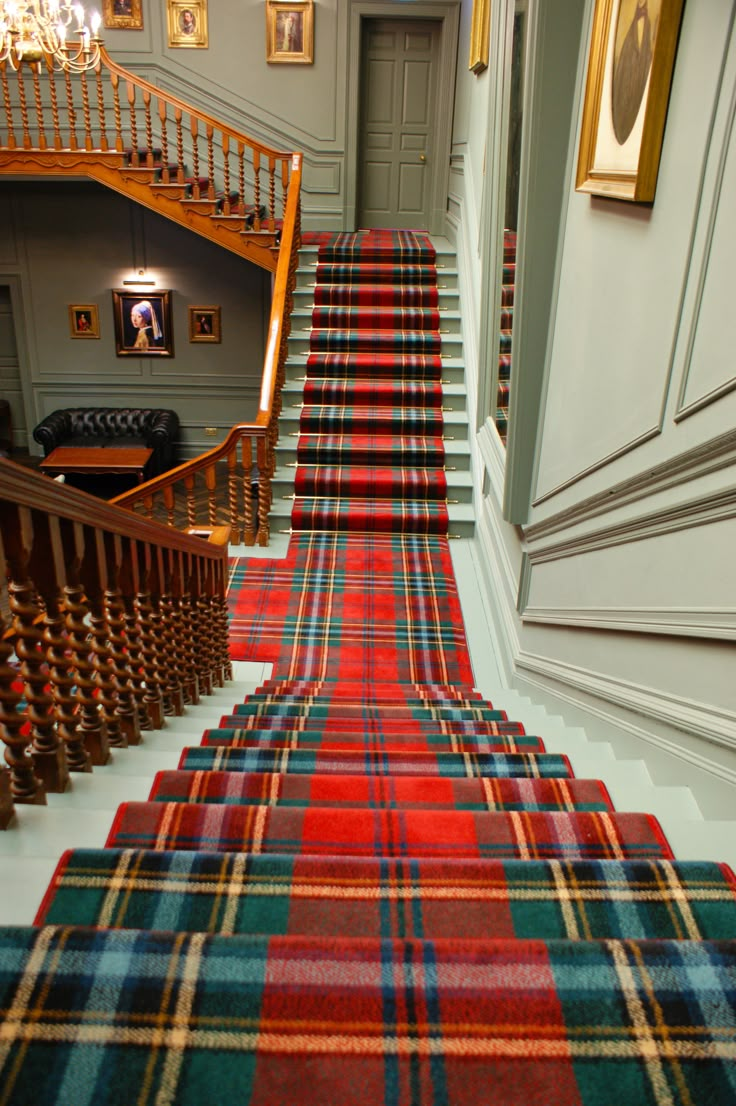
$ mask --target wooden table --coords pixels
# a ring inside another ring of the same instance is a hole
[[[58,446],[39,464],[42,470],[51,474],[67,473],[90,474],[135,474],[139,484],[143,481],[144,469],[153,452],[151,448],[137,447],[116,447],[112,445],[103,447]]]

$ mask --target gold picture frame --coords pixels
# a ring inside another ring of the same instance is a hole
[[[168,47],[173,48],[208,48],[208,21],[207,0],[167,0],[167,13]]]
[[[221,339],[221,308],[216,305],[190,305],[188,309],[189,329],[189,342],[202,342],[219,343]]]
[[[90,338],[99,339],[100,335],[98,306],[94,304],[74,304],[68,306],[70,333],[71,338],[78,339],[85,339]]]
[[[304,0],[298,3],[281,2],[281,0],[266,0],[266,46],[268,63],[312,64],[314,55],[314,7],[313,0]]]
[[[171,292],[167,290],[146,291],[142,292],[128,289],[113,289],[112,293],[116,347],[116,356],[155,357],[173,357],[173,333],[171,317]]]
[[[103,26],[107,29],[143,30],[142,0],[103,0]]]
[[[468,68],[476,74],[488,67],[489,55],[490,0],[474,0],[472,16]]]
[[[650,203],[654,200],[669,97],[684,0],[596,0],[589,56],[576,181],[576,191],[628,201]]]

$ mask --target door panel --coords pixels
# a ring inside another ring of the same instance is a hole
[[[365,20],[362,34],[360,140],[358,171],[358,226],[366,228],[385,227],[427,229],[429,222],[429,201],[434,163],[434,137],[432,126],[434,115],[438,60],[439,24],[429,20]]]

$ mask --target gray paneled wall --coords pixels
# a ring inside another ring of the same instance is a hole
[[[11,320],[17,337],[26,410],[20,411],[19,378],[15,379],[13,405],[19,427],[31,429],[45,415],[57,407],[85,404],[164,406],[176,409],[182,422],[182,455],[193,456],[217,443],[232,424],[255,417],[270,304],[271,274],[103,187],[86,183],[0,182],[0,214],[5,231],[0,239],[0,284],[12,277],[21,291],[12,303],[12,320],[6,307],[3,330],[10,333]],[[112,291],[143,268],[159,289],[171,290],[173,357],[163,358],[116,355]],[[220,306],[223,338],[220,343],[190,343],[188,306]],[[99,340],[71,338],[68,309],[70,304],[96,304],[101,328]]]

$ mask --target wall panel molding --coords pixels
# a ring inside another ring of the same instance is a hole
[[[627,608],[617,608],[526,606],[521,608],[523,622],[549,624],[584,629],[598,629],[662,635],[706,638],[720,640],[736,640],[736,608],[705,608],[701,609],[686,607],[654,608],[643,607]]]

